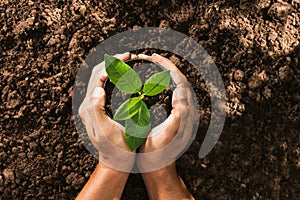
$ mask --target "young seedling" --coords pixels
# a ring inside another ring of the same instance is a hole
[[[138,74],[129,66],[125,63],[118,59],[112,56],[106,54],[104,55],[105,65],[106,71],[110,80],[121,92],[132,95],[136,94],[137,97],[132,97],[125,101],[116,111],[113,119],[117,121],[125,121],[125,140],[131,151],[135,150],[141,145],[142,145],[149,133],[151,128],[151,123],[150,112],[147,106],[143,100],[145,96],[154,96],[162,92],[167,88],[170,83],[170,70],[157,73],[153,75],[143,84]]]

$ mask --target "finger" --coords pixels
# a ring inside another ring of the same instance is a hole
[[[85,125],[85,112],[84,107],[85,109],[85,103],[86,99],[85,99],[80,106],[78,110],[78,113],[81,120],[84,125]]]
[[[181,84],[187,82],[187,80],[185,76],[182,73],[176,66],[174,63],[173,63],[168,59],[157,54],[154,54],[150,57],[152,57],[153,62],[155,62],[159,64],[164,68],[167,70],[170,70],[170,74],[172,78],[176,85]]]
[[[123,61],[124,62],[130,59],[131,58],[131,54],[128,52],[121,54],[116,54],[113,56]]]
[[[91,76],[89,82],[87,90],[87,94],[90,95],[98,83],[97,81],[98,81],[101,76],[107,76],[107,73],[106,73],[104,61],[98,64],[93,68]],[[131,54],[127,52],[127,53],[113,55],[124,62],[130,59],[131,58]]]
[[[99,78],[98,87],[102,87],[103,89],[105,81],[106,80],[108,76],[106,75],[104,75]]]
[[[137,54],[139,55],[135,54],[131,54],[131,60],[139,60],[140,59],[147,60],[151,61],[151,60],[150,56],[143,54]]]
[[[94,90],[95,88],[96,87],[97,87],[99,79],[101,78],[99,77],[105,76],[107,75],[105,69],[104,62],[101,62],[101,63],[95,66],[92,72],[89,82],[87,90],[87,96],[90,96]]]
[[[183,91],[184,89],[184,94],[188,104],[189,115],[190,115],[192,119],[195,119],[192,121],[198,121],[197,115],[199,115],[199,111],[198,102],[196,95],[191,85],[187,85],[183,86],[178,86],[180,89],[181,87]]]
[[[154,54],[150,56],[142,54],[136,55],[131,55],[131,58],[132,60],[137,59],[142,59],[150,61],[156,63],[162,67],[167,70],[170,70],[170,74],[172,78],[176,85],[188,82],[186,78],[176,66],[176,65],[166,58],[154,53]]]
[[[187,107],[187,103],[184,95],[184,91],[181,90],[183,89],[176,88],[173,93],[172,102],[172,108],[171,113],[167,119],[162,123],[156,127],[152,129],[152,134],[153,136],[161,133],[162,134],[166,134],[166,138],[172,139],[176,134],[178,130],[181,120],[185,116],[181,116],[187,111],[185,111],[185,107]],[[162,137],[164,136],[159,136]]]
[[[99,113],[102,117],[102,115],[106,115],[105,108],[105,92],[103,88],[101,87],[96,87],[93,91],[93,92],[90,98],[90,103],[89,107],[88,112],[93,115],[93,114],[98,115]]]
[[[95,75],[101,76],[102,75],[107,75],[106,72],[104,74],[103,72],[105,68],[105,64],[104,61],[96,65],[93,69],[92,76]],[[121,54],[116,54],[113,56],[123,61],[124,62],[130,59],[131,58],[131,54],[128,52]],[[101,75],[98,74],[101,73]]]
[[[89,122],[85,124],[86,132],[90,140],[93,144],[95,146],[97,145],[94,143],[96,134],[95,130],[93,126],[93,123],[91,123],[91,120],[88,114],[87,117],[87,122]]]
[[[189,142],[189,141],[193,139],[193,131],[194,125],[198,120],[198,108],[194,101],[193,92],[192,94],[191,88],[190,86],[186,86],[184,87],[177,87],[174,92],[173,95],[172,104],[173,108],[172,112],[177,113],[175,112],[180,113],[180,119],[181,117],[180,126],[178,130],[178,134],[176,137],[183,143]]]
[[[188,109],[189,107],[189,99],[188,97],[189,93],[189,89],[187,87],[179,86],[178,88],[177,86],[173,92],[172,97],[172,110],[183,109]]]
[[[190,109],[188,98],[189,88],[179,87],[174,90],[172,100],[172,106],[173,108],[170,115],[164,122],[157,126],[153,128],[147,139],[147,144],[150,144],[149,141],[153,144],[155,144],[158,149],[162,148],[168,144],[173,141],[172,145],[174,149],[172,151],[174,155],[173,156],[177,155],[194,139],[193,130],[195,120],[193,119],[194,117],[193,110]]]
[[[186,95],[184,90],[181,88],[176,88],[173,93],[172,102],[172,108],[170,116],[166,119],[166,128],[168,133],[170,132],[174,134],[175,135],[178,131],[179,126],[182,120],[185,120],[188,114],[189,110],[189,105],[185,95]]]
[[[155,62],[159,63],[161,65],[167,70],[177,70],[179,74],[180,73],[181,73],[175,65],[174,63],[173,63],[168,59],[164,57],[159,55],[159,54],[154,53],[151,57],[151,59]]]

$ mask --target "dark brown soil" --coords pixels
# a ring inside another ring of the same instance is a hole
[[[184,62],[175,56],[170,57],[188,78],[196,91],[200,105],[201,120],[197,137],[189,149],[178,161],[178,172],[184,180],[196,199],[300,199],[300,115],[300,44],[300,0],[279,1],[275,0],[246,1],[242,0],[199,1],[193,0],[163,1],[153,0],[139,1],[128,0],[124,1],[60,0],[38,1],[24,0],[0,0],[0,123],[0,199],[74,199],[90,176],[97,163],[81,142],[75,129],[71,109],[72,89],[77,71],[88,52],[100,42],[119,32],[140,27],[165,27],[184,33],[200,43],[214,59],[223,79],[226,88],[228,112],[223,132],[218,143],[205,159],[198,159],[198,152],[209,123],[210,111],[210,103],[205,86],[199,74],[195,74]],[[123,199],[147,199],[147,193],[139,174],[132,174],[124,192]]]

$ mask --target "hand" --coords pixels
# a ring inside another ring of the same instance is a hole
[[[130,170],[134,164],[135,156],[129,150],[124,137],[124,128],[119,124],[106,115],[104,107],[105,105],[105,93],[103,86],[106,77],[104,63],[100,63],[93,70],[87,91],[87,94],[79,110],[79,114],[86,128],[89,137],[95,147],[99,153],[99,164],[88,182],[78,196],[77,199],[120,199],[124,186],[129,175],[125,172]],[[156,54],[147,57],[151,61],[158,63],[171,72],[172,77],[177,86],[173,94],[172,104],[173,108],[171,114],[166,121],[152,130],[146,142],[141,148],[141,153],[147,153],[163,149],[175,137],[175,143],[171,145],[172,157],[171,164],[159,170],[152,172],[142,174],[150,197],[150,199],[194,199],[176,172],[175,165],[175,159],[182,150],[176,146],[184,147],[192,140],[192,127],[197,118],[197,113],[194,104],[193,96],[187,81],[183,74],[168,60]],[[165,155],[163,151],[158,151],[153,160],[147,156],[137,161],[141,169],[145,168],[145,164],[150,164],[150,169],[152,169],[151,164],[161,161]],[[130,54],[126,54],[120,57],[124,61],[130,59]],[[119,165],[121,166],[123,172],[114,169]],[[113,169],[105,166],[103,163],[113,166]],[[181,126],[183,122],[186,126]],[[118,147],[117,151],[114,146]]]
[[[160,65],[167,70],[169,70],[172,78],[176,85],[172,98],[172,110],[170,115],[164,122],[153,129],[150,133],[144,144],[141,147],[139,152],[145,155],[137,156],[137,163],[140,170],[148,172],[142,174],[150,199],[194,199],[182,180],[177,174],[175,161],[178,157],[194,138],[193,131],[199,119],[198,109],[191,89],[186,78],[171,61],[157,54],[153,54],[152,56],[140,55],[136,56],[132,56],[132,59],[143,59],[151,61]]]
[[[107,116],[105,110],[105,92],[103,88],[104,82],[107,77],[105,70],[104,62],[103,62],[93,68],[87,91],[87,93],[85,98],[79,109],[79,114],[86,128],[89,137],[92,143],[99,153],[99,163],[88,181],[82,190],[78,195],[76,199],[81,200],[89,199],[87,200],[100,199],[106,200],[113,199],[120,199],[127,180],[129,175],[127,172],[131,170],[135,161],[135,157],[134,153],[129,152],[130,150],[125,141],[124,134],[124,127]],[[115,56],[124,61],[128,60],[130,57],[130,53]],[[117,169],[119,165],[120,170]]]
[[[89,137],[92,143],[99,153],[99,162],[106,165],[116,169],[116,166],[120,166],[123,171],[127,170],[130,171],[134,163],[135,159],[134,153],[129,153],[130,150],[128,146],[125,141],[124,132],[124,127],[110,118],[105,111],[105,92],[103,88],[104,82],[107,77],[105,70],[104,62],[103,62],[93,68],[87,91],[87,93],[85,98],[79,109],[79,114],[86,128]],[[121,60],[125,61],[130,59],[130,53],[121,55],[117,55]],[[114,150],[117,147],[119,151]]]
[[[152,129],[147,139],[140,149],[140,153],[148,154],[138,156],[137,163],[140,170],[145,171],[152,171],[173,163],[194,138],[194,127],[198,124],[199,116],[196,100],[191,87],[186,78],[174,64],[169,60],[157,54],[150,56],[141,54],[139,55],[132,55],[130,59],[144,59],[156,63],[161,66],[166,70],[170,70],[170,74],[176,85],[172,98],[172,110],[170,115],[163,123]]]

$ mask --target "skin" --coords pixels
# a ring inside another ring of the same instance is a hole
[[[121,196],[127,180],[129,174],[127,173],[112,169],[100,163],[99,163],[88,181],[77,197],[76,200],[99,200],[97,199],[106,200],[114,200],[121,199]]]
[[[106,115],[104,107],[105,105],[105,92],[103,87],[106,76],[99,75],[99,68],[95,67],[92,73],[88,87],[86,96],[82,104],[79,109],[79,114],[87,130],[88,135],[94,146],[99,151],[99,157],[108,157],[104,154],[114,156],[112,152],[105,151],[106,147],[105,145],[106,137],[110,140],[110,142],[122,149],[129,152],[130,148],[126,145],[124,135],[124,129],[121,125],[114,121]],[[99,163],[88,181],[75,200],[95,200],[99,199],[103,200],[120,199],[127,180],[129,175],[129,173],[116,170],[105,165],[104,165],[99,158]],[[120,162],[122,162],[130,168],[133,166],[135,160],[133,158],[126,160],[127,158],[120,155],[114,155],[116,156],[120,156]],[[121,59],[126,62],[130,57],[129,53],[124,55],[116,55]]]
[[[158,134],[155,128],[151,131],[150,135],[145,142],[140,149],[140,153],[147,153],[160,150],[170,142],[178,133],[180,124],[182,119],[185,119],[187,114],[196,115],[195,110],[191,101],[193,101],[191,93],[189,90],[188,83],[186,78],[171,61],[157,54],[153,54],[152,56],[138,55],[137,58],[142,58],[157,63],[166,70],[170,70],[170,74],[177,87],[173,92],[172,103],[172,110],[170,115],[166,121],[163,129]],[[142,174],[150,199],[162,199],[166,200],[181,199],[194,199],[182,180],[178,175],[176,171],[176,165],[174,161],[167,166],[161,169],[155,171]],[[179,139],[175,141],[178,144],[173,146],[177,147],[188,142],[191,137],[190,131]],[[149,161],[138,161],[138,166],[141,168],[149,162],[153,162],[153,160]],[[154,138],[150,136],[155,134]],[[172,152],[176,152],[175,148]],[[159,157],[158,159],[164,159]]]
[[[124,165],[130,170],[136,161],[138,166],[141,170],[147,165],[152,165],[159,160],[163,159],[164,154],[158,154],[155,158],[150,160],[136,158],[127,145],[124,136],[124,128],[119,124],[106,115],[104,107],[105,105],[105,92],[103,88],[104,82],[107,77],[106,75],[99,75],[99,68],[95,67],[92,73],[86,96],[79,110],[79,114],[86,128],[89,137],[95,147],[99,153],[99,163],[87,183],[77,197],[76,200],[87,199],[91,200],[96,199],[120,199],[125,185],[129,175],[129,173],[121,171],[111,168],[103,163],[114,163],[108,158],[112,157],[117,158],[119,164]],[[193,100],[186,78],[176,67],[172,62],[156,54],[143,58],[161,64],[164,68],[171,71],[171,75],[174,81],[178,86],[173,93],[172,104],[173,109],[167,120],[166,120],[162,129],[153,129],[145,142],[140,148],[140,153],[147,153],[159,150],[169,143],[178,133],[185,133],[179,137],[175,139],[177,145],[184,145],[188,143],[191,138],[191,134],[181,130],[179,125],[186,116],[191,113],[192,117],[191,123],[197,120],[194,107],[192,106]],[[194,199],[182,180],[177,174],[175,162],[171,162],[166,167],[153,171],[142,174],[150,199],[170,199],[174,200],[179,199]],[[127,53],[122,55],[115,55],[119,58],[124,61],[137,58]],[[108,144],[108,141],[123,150],[124,154],[120,153],[115,153]],[[174,148],[174,156],[180,154]]]

